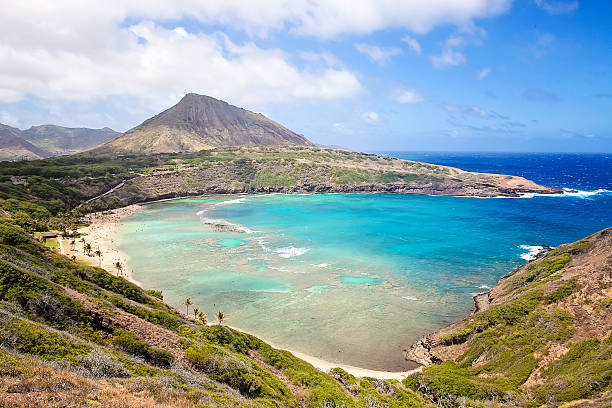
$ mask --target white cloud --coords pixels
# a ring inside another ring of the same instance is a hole
[[[402,37],[402,41],[406,43],[412,51],[413,52],[417,55],[421,55],[422,51],[421,45],[420,44],[416,39],[406,35],[406,36]]]
[[[448,104],[442,104],[442,107],[447,111],[452,114],[459,114],[466,115],[483,119],[501,119],[506,120],[509,118],[506,116],[498,113],[494,111],[488,111],[484,109],[477,106],[463,106]]]
[[[485,67],[477,72],[477,79],[480,80],[484,79],[491,71],[491,68],[489,67]]]
[[[445,68],[445,67],[462,65],[466,63],[466,58],[464,54],[453,49],[449,48],[444,48],[440,55],[436,55],[431,57],[432,64],[437,68]]]
[[[375,112],[371,111],[367,112],[362,113],[362,119],[366,122],[372,124],[378,123],[380,120],[379,114]]]
[[[130,95],[149,101],[157,107],[165,106],[177,100],[186,92],[197,92],[244,104],[255,104],[303,99],[334,99],[352,96],[360,91],[360,85],[354,74],[346,70],[320,64],[314,69],[297,67],[288,62],[288,55],[277,49],[261,49],[253,43],[236,44],[223,34],[192,34],[181,28],[167,29],[150,22],[143,22],[127,27],[112,27],[96,35],[109,40],[92,45],[92,50],[85,49],[78,38],[40,47],[35,44],[0,44],[0,96],[6,94],[13,100],[27,93],[50,99],[86,99],[117,95]]]
[[[573,1],[537,0],[535,0],[536,5],[550,14],[555,15],[570,13],[578,9],[579,5],[579,2],[575,0]]]
[[[402,54],[402,49],[395,47],[380,47],[368,44],[362,43],[355,43],[354,46],[356,50],[365,55],[374,62],[382,66],[387,64],[391,59],[392,57],[397,56]]]
[[[188,26],[216,27],[246,33],[254,38],[269,36],[278,32],[321,38],[368,34],[378,30],[403,29],[423,34],[439,26],[472,27],[474,19],[496,16],[505,12],[511,6],[511,0],[432,0],[428,2],[417,0],[263,0],[255,2],[240,0],[209,1],[187,0],[107,0],[103,2],[71,0],[22,0],[0,2],[0,102],[17,102],[27,94],[46,99],[83,100],[113,96],[134,97],[156,108],[169,105],[188,91],[204,93],[237,103],[251,104],[302,99],[330,99],[350,97],[362,89],[356,77],[330,54],[306,54],[294,64],[292,56],[278,49],[263,49],[254,40],[237,44],[223,34],[195,30],[191,32],[178,27],[185,18],[192,23]]]
[[[424,101],[424,98],[415,90],[410,89],[408,90],[402,90],[398,92],[395,98],[396,101],[403,104],[409,104],[418,103]]]
[[[6,111],[0,111],[0,123],[9,125],[15,127],[19,126],[18,125],[18,119],[13,115]]]
[[[432,63],[435,68],[442,68],[461,65],[466,63],[466,59],[465,55],[457,50],[457,48],[463,47],[467,42],[465,38],[459,36],[451,35],[445,42],[441,54],[432,56],[430,58]]]

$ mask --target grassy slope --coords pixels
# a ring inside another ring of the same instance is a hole
[[[0,226],[0,406],[12,407],[39,406],[76,406],[133,407],[156,406],[179,407],[214,406],[291,407],[297,406],[328,407],[378,406],[421,407],[426,405],[421,398],[398,382],[369,379],[355,379],[338,370],[336,379],[320,372],[287,352],[275,350],[257,338],[220,326],[206,326],[178,312],[136,286],[101,269],[76,264],[48,251],[8,218],[2,218]]]
[[[426,367],[423,372],[412,376],[405,381],[406,385],[430,396],[442,406],[458,404],[462,401],[488,401],[510,406],[557,406],[571,401],[585,400],[577,405],[605,407],[612,401],[612,229],[607,229],[576,243],[562,246],[548,253],[544,258],[530,263],[502,279],[489,295],[490,303],[486,309],[459,323],[431,336],[431,352],[446,362]]]

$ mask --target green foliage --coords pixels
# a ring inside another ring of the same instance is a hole
[[[577,279],[573,278],[563,283],[555,289],[555,291],[551,293],[544,297],[544,302],[548,304],[556,303],[572,294],[577,288]]]
[[[73,364],[79,364],[82,357],[90,351],[90,347],[70,338],[64,334],[47,329],[38,324],[13,317],[9,317],[5,315],[0,317],[1,324],[0,335],[0,343],[7,345],[16,350],[22,353],[32,354],[45,360],[58,360],[63,359],[68,361]]]
[[[483,312],[475,314],[464,327],[444,337],[443,340],[444,344],[452,344],[461,343],[467,340],[470,335],[481,332],[493,325],[502,324],[511,324],[522,318],[536,308],[541,298],[541,292],[537,291],[533,291],[514,300],[501,305],[495,306]]]
[[[32,272],[18,268],[4,260],[0,260],[0,300],[14,300],[31,313],[48,321],[59,327],[67,327],[77,322],[88,324],[92,322],[91,316],[83,306],[59,292],[54,284]]]
[[[119,308],[142,319],[151,323],[159,325],[173,331],[177,331],[184,322],[179,316],[170,313],[162,310],[151,310],[128,302],[117,295],[106,297],[110,302]]]
[[[289,389],[276,377],[253,361],[241,356],[211,345],[203,345],[199,347],[191,347],[186,350],[185,357],[195,368],[207,374],[210,378],[224,383],[238,390],[244,395],[251,398],[271,398],[283,401],[291,405],[295,405],[295,400]]]
[[[452,361],[447,361],[437,365],[427,366],[422,373],[413,374],[404,380],[404,385],[416,391],[424,391],[433,396],[435,400],[440,400],[449,397],[466,397],[483,400],[488,399],[495,399],[505,391],[498,387],[492,382],[473,376],[468,368],[462,368]]]
[[[138,338],[133,334],[123,329],[116,329],[114,333],[113,343],[126,352],[133,355],[141,357],[151,364],[161,367],[169,367],[174,359],[171,353],[162,349],[152,347],[144,341]]]
[[[29,252],[40,252],[40,247],[31,236],[26,233],[23,229],[11,222],[11,220],[4,218],[5,219],[0,218],[0,243],[3,244],[12,246],[23,249]]]
[[[558,359],[553,361],[542,373],[543,381],[532,389],[536,398],[538,404],[554,404],[592,397],[592,396],[612,389],[612,336],[604,340],[590,339],[573,344],[569,351]]]
[[[522,287],[529,283],[543,279],[560,270],[572,260],[571,255],[567,253],[556,254],[551,252],[539,262],[529,264],[526,271],[515,277],[510,284],[510,290]]]
[[[145,289],[145,293],[158,299],[163,301],[163,296],[162,291],[158,290],[150,289],[146,290]]]

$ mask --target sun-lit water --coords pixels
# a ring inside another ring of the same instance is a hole
[[[603,190],[597,194],[576,194],[564,197],[535,197],[527,199],[487,199],[371,194],[325,195],[276,195],[180,200],[149,205],[141,212],[126,219],[117,236],[120,249],[126,256],[135,278],[147,288],[163,289],[165,299],[177,307],[188,296],[211,317],[221,309],[229,317],[228,324],[254,334],[277,345],[336,362],[377,369],[398,370],[408,367],[402,359],[402,350],[422,335],[467,315],[472,307],[472,296],[493,286],[499,278],[524,262],[533,247],[544,244],[553,246],[580,238],[612,224],[612,196]],[[608,188],[603,183],[590,187]]]

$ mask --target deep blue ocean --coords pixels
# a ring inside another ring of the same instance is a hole
[[[570,189],[564,195],[523,198],[481,198],[378,194],[268,195],[177,200],[153,204],[125,220],[118,234],[119,249],[124,253],[136,279],[146,287],[163,290],[166,299],[177,306],[188,295],[210,316],[222,309],[229,317],[228,323],[278,345],[331,361],[375,369],[398,370],[407,368],[401,350],[423,335],[468,315],[473,307],[472,296],[493,286],[500,277],[522,264],[542,245],[554,246],[583,238],[612,224],[612,155],[437,153],[386,152],[395,157],[457,167],[471,171],[519,175],[539,183]]]

